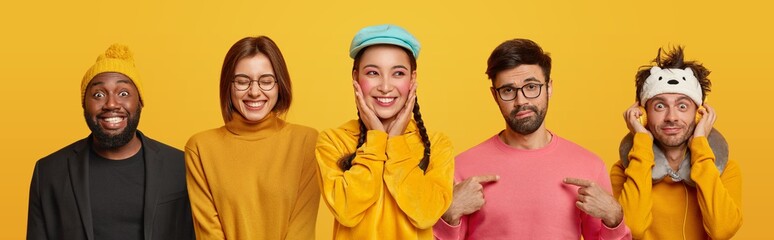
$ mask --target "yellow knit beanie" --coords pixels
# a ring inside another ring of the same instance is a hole
[[[92,79],[98,74],[106,72],[114,72],[124,74],[133,82],[137,89],[139,96],[140,102],[143,103],[142,98],[142,84],[137,70],[134,63],[133,55],[127,46],[120,44],[113,44],[106,50],[104,54],[99,55],[95,63],[88,69],[83,78],[81,84],[81,93],[82,103],[84,100],[84,95],[87,88]]]

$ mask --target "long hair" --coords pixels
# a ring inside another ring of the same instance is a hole
[[[702,102],[706,99],[707,94],[711,91],[711,82],[708,76],[711,72],[700,63],[696,61],[684,61],[684,47],[680,46],[677,46],[670,50],[666,51],[659,48],[656,58],[651,61],[662,69],[673,68],[683,69],[687,67],[691,68],[700,84],[702,91]],[[642,88],[646,80],[650,75],[650,69],[654,66],[650,65],[643,65],[638,70],[635,76],[635,81],[636,93],[635,100],[639,102]],[[664,52],[666,56],[662,58],[661,52]]]
[[[271,111],[278,114],[284,114],[289,110],[292,100],[291,81],[288,70],[283,55],[275,42],[268,37],[264,36],[246,37],[233,44],[226,55],[223,64],[220,79],[220,101],[222,116],[225,123],[230,122],[232,112],[237,111],[231,101],[232,88],[231,86],[234,79],[234,73],[236,66],[240,60],[260,54],[264,54],[269,60],[277,79],[278,95],[277,103]]]
[[[419,168],[426,172],[429,163],[430,155],[430,141],[421,115],[417,96],[413,110],[413,117],[417,125],[424,148],[424,152],[423,157],[418,164]],[[356,151],[345,155],[338,160],[338,164],[341,169],[345,171],[349,170],[352,166],[352,162],[356,155]],[[366,139],[367,129],[361,119],[359,118],[360,114],[358,110],[358,120],[360,132],[356,149],[360,148],[365,143]],[[416,59],[410,51],[404,48],[400,48],[406,52],[410,60],[411,71],[415,71],[417,68]],[[362,55],[368,47],[367,47],[359,51],[354,59],[353,66],[353,71],[357,70],[361,59]]]

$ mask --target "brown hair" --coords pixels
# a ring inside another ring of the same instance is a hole
[[[662,51],[662,48],[659,48],[657,56],[651,61],[657,66],[664,69],[671,68],[685,69],[687,67],[691,68],[700,84],[702,89],[702,102],[706,99],[707,94],[711,91],[711,82],[708,78],[708,76],[711,72],[700,63],[695,61],[684,61],[684,47],[678,46],[668,51]],[[650,69],[654,66],[650,65],[643,65],[638,70],[635,76],[635,83],[636,91],[635,100],[639,102],[642,88],[646,80],[650,75]],[[661,52],[665,53],[666,57],[662,59]]]
[[[548,53],[544,52],[540,46],[532,40],[526,39],[514,39],[503,42],[495,48],[488,59],[486,73],[491,81],[494,81],[497,73],[517,67],[521,65],[530,65],[537,64],[543,71],[546,82],[547,84],[550,80],[551,64],[551,58]]]
[[[415,100],[413,111],[413,117],[417,125],[422,143],[424,147],[424,152],[423,157],[418,164],[419,168],[426,172],[429,163],[430,151],[430,141],[421,115],[417,97]],[[356,154],[355,152],[343,156],[338,160],[338,164],[341,169],[345,171],[350,169],[352,166],[352,162]],[[365,143],[367,134],[367,129],[361,118],[358,119],[360,131],[357,144],[356,149],[361,147]],[[367,47],[360,50],[354,58],[353,67],[353,71],[357,71],[363,54],[368,48]],[[408,56],[410,60],[411,71],[415,71],[417,67],[416,59],[411,51],[401,47]],[[358,117],[361,115],[358,111]]]
[[[234,78],[234,74],[237,63],[242,59],[260,54],[265,55],[269,60],[277,79],[278,95],[277,103],[271,111],[278,114],[285,114],[289,109],[292,100],[291,81],[287,67],[283,56],[280,50],[273,40],[265,36],[259,36],[257,37],[246,37],[233,44],[226,55],[223,64],[220,79],[220,101],[222,115],[224,122],[230,122],[232,112],[237,111],[231,101],[232,88],[231,85]]]

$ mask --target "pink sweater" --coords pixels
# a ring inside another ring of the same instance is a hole
[[[503,143],[496,134],[484,142],[458,155],[455,161],[455,183],[475,175],[496,174],[500,176],[499,181],[484,185],[485,204],[479,211],[462,217],[458,226],[452,226],[440,219],[434,226],[434,235],[440,240],[455,239],[580,239],[581,235],[587,240],[594,239],[631,239],[630,231],[623,222],[614,228],[607,228],[600,219],[589,216],[576,207],[575,203],[578,187],[564,184],[563,179],[569,177],[593,180],[611,193],[611,186],[605,165],[596,155],[569,141],[554,135],[550,143],[542,149],[532,150],[521,150],[513,148]]]

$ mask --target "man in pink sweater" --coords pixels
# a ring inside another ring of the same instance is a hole
[[[452,204],[434,227],[434,235],[438,239],[581,239],[631,239],[630,231],[623,222],[623,214],[620,206],[611,194],[611,186],[605,165],[595,154],[547,130],[544,121],[553,87],[550,79],[551,59],[533,40],[515,39],[504,42],[493,51],[488,60],[487,74],[492,83],[491,92],[506,122],[506,128],[482,143],[458,155],[455,164],[455,184]]]

